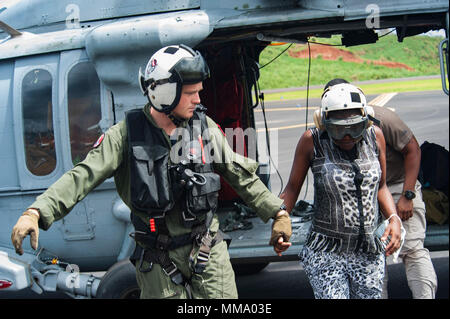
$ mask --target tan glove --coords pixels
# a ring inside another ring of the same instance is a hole
[[[32,249],[36,250],[38,246],[39,228],[38,224],[39,216],[38,212],[34,213],[27,209],[18,220],[12,231],[11,238],[12,242],[17,254],[22,255],[23,253],[22,243],[24,239],[27,235],[30,235],[30,242]]]
[[[289,240],[292,234],[291,220],[288,213],[285,211],[280,211],[275,217],[272,226],[272,234],[269,243],[269,245],[275,246],[277,243],[279,238],[282,237],[284,242],[289,242]]]

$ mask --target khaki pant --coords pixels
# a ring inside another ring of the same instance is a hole
[[[189,255],[193,246],[189,245],[170,251],[170,257],[185,277],[190,278],[190,283],[188,287],[174,284],[158,264],[154,264],[150,272],[143,273],[136,269],[136,275],[138,284],[141,290],[141,299],[148,299],[152,298],[157,299],[165,298],[170,299],[187,299],[191,297],[194,299],[235,299],[238,297],[234,274],[228,254],[226,242],[222,241],[213,247],[211,251],[210,258],[205,269],[202,274],[194,274],[189,266]],[[148,266],[148,263],[144,262],[144,268]]]
[[[437,288],[437,277],[431,259],[429,252],[424,246],[425,233],[426,229],[425,209],[425,205],[422,199],[421,184],[417,181],[415,187],[416,198],[413,201],[413,216],[407,220],[402,222],[406,232],[405,241],[399,255],[405,266],[408,285],[411,290],[414,299],[434,299]],[[388,186],[396,203],[401,195],[403,188],[403,183],[393,184]],[[388,296],[387,287],[388,279],[387,266],[386,268],[383,286],[383,298],[387,300]]]

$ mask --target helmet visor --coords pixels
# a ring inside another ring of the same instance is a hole
[[[197,52],[194,57],[185,57],[181,59],[172,67],[170,71],[173,74],[170,78],[171,82],[180,82],[183,84],[192,84],[200,82],[204,80],[209,77],[210,72],[208,67],[205,61],[201,55]]]
[[[366,116],[357,115],[349,118],[343,119],[328,119],[324,121],[324,124],[327,132],[333,139],[338,140],[343,139],[347,135],[351,136],[352,138],[356,139],[362,136],[364,132],[368,125],[368,120]]]

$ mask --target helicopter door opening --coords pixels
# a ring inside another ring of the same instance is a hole
[[[256,86],[257,76],[252,68],[257,65],[251,57],[251,53],[247,52],[249,48],[239,44],[225,46],[221,48],[209,47],[201,50],[210,68],[210,78],[204,81],[203,89],[200,94],[202,103],[207,107],[207,113],[220,127],[226,136],[229,144],[236,153],[254,160],[258,160],[257,140],[253,110],[258,104],[258,100],[252,99],[252,88]],[[221,189],[219,193],[219,199],[222,206],[228,206],[234,201],[240,201],[239,197],[221,176]],[[269,180],[268,175],[261,179],[267,184]]]

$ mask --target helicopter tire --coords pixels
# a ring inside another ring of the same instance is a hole
[[[97,290],[96,298],[101,299],[139,299],[140,291],[136,278],[136,270],[133,264],[127,259],[118,262],[110,267],[102,279]]]

